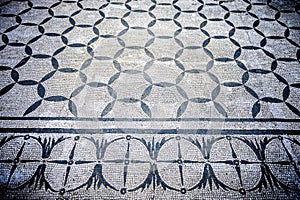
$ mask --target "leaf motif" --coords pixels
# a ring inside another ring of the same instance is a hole
[[[180,87],[176,85],[176,88],[178,92],[183,98],[188,99],[188,96],[186,92]]]
[[[53,102],[65,101],[69,99],[63,96],[51,96],[44,99],[47,101],[55,101]]]
[[[150,61],[146,63],[143,70],[144,71],[148,70],[153,64],[155,62],[152,61]]]
[[[74,29],[74,26],[72,26],[68,28],[61,34],[64,35],[68,33]],[[65,36],[61,36],[64,43],[68,43],[67,38]],[[70,23],[72,24],[71,20]],[[72,19],[71,17],[70,19]]]
[[[236,59],[236,63],[238,66],[239,67],[244,70],[247,70],[247,67],[241,62],[237,60]]]
[[[110,60],[113,58],[106,56],[95,56],[94,58],[97,60],[102,60],[100,61],[105,60]]]
[[[209,76],[215,83],[220,84],[219,79],[213,74],[209,72],[208,73]]]
[[[82,65],[80,70],[82,70],[88,67],[88,65],[89,67],[92,62],[92,59],[89,59],[85,61],[84,62]]]
[[[9,39],[6,34],[2,34],[2,41],[6,44],[8,44],[9,43]]]
[[[5,66],[0,66],[0,71],[11,70],[11,67]]]
[[[80,71],[79,72],[79,76],[82,82],[85,83],[87,82],[87,76],[83,73]]]
[[[247,72],[245,72],[242,77],[242,83],[245,84],[249,79],[249,73]]]
[[[260,48],[261,47],[251,46],[243,46],[242,49],[253,50],[259,50]]]
[[[280,99],[271,97],[263,97],[265,98],[261,98],[261,101],[273,103],[279,103],[284,102]]]
[[[151,85],[147,87],[144,91],[141,97],[142,100],[146,98],[148,95],[149,97],[150,92],[151,94],[152,89],[152,85]]]
[[[79,47],[84,47],[87,45],[80,43],[75,43],[67,45],[70,47],[76,47],[74,48]]]
[[[35,110],[41,105],[42,101],[43,100],[40,100],[38,101],[33,104],[27,109],[23,115],[24,116],[34,111]]]
[[[122,98],[124,99],[119,99],[120,102],[129,103],[135,103],[139,101],[138,99],[132,98]]]
[[[184,49],[193,49],[191,50],[196,49],[201,49],[201,46],[188,46]],[[183,48],[184,48],[184,47],[183,46]]]
[[[184,72],[191,73],[205,73],[205,70],[197,69],[190,69],[192,70],[187,70]]]
[[[270,52],[264,49],[261,50],[265,53],[265,54],[273,59],[276,59],[276,57]]]
[[[156,21],[157,20],[153,20],[148,24],[148,28],[149,28],[155,25]]]
[[[35,42],[43,36],[41,35],[39,35],[35,37],[30,40],[27,44],[27,45],[33,43]],[[29,52],[28,55],[31,55],[32,52],[32,50],[30,54]],[[27,47],[29,46],[25,46]],[[27,53],[27,52],[26,51],[26,53]]]
[[[288,85],[284,88],[283,93],[283,101],[286,101],[288,98],[290,94],[290,89]]]
[[[47,80],[53,76],[56,72],[57,71],[53,71],[51,72],[50,72],[43,77],[40,82],[43,82]]]
[[[149,40],[145,45],[145,47],[147,47],[151,45],[151,43],[152,45],[155,39],[153,38]]]
[[[300,112],[297,108],[290,104],[291,103],[286,102],[286,104],[291,111],[300,117]]]
[[[220,92],[220,86],[219,85],[211,92],[211,96],[212,100],[215,100],[219,94]]]
[[[177,110],[177,118],[181,116],[185,111],[187,107],[188,103],[188,101],[186,101],[182,103]]]
[[[95,88],[101,87],[105,87],[107,85],[105,83],[97,82],[91,82],[87,84],[89,86]]]
[[[183,41],[181,41],[175,37],[176,38],[174,38],[176,43],[182,48],[184,48],[184,46],[182,42]],[[180,54],[183,52],[183,49],[180,49],[176,54],[180,51],[181,53]],[[179,55],[179,56],[180,56],[181,55]]]
[[[226,39],[228,37],[224,36],[218,35],[216,36],[212,36],[212,38],[217,39]],[[231,39],[231,38],[230,37],[230,39]]]
[[[263,38],[260,43],[260,46],[263,47],[267,44],[267,42],[266,38]]]
[[[300,88],[300,83],[295,83],[293,84],[289,85],[296,88]]]
[[[154,55],[147,49],[145,47],[145,50],[144,50],[147,56],[148,56],[153,59],[155,59]]]
[[[202,44],[203,48],[205,49],[203,50],[208,50],[204,48],[205,47],[210,43],[210,38],[206,39]],[[205,31],[204,34],[208,36],[209,37],[211,36]],[[203,31],[202,30],[202,32],[203,32]]]
[[[165,82],[160,82],[155,84],[153,84],[159,87],[171,87],[175,85],[173,83]]]
[[[52,68],[53,66],[54,69],[58,69],[59,68],[59,64],[57,60],[57,58],[56,60],[53,56],[51,59]]]
[[[122,26],[123,24],[125,27],[129,28],[129,26],[127,22],[123,19],[121,19]]]
[[[119,37],[123,35],[128,32],[128,29],[125,29],[118,33],[117,37]],[[99,34],[99,31],[98,31],[97,36]],[[123,16],[124,17],[124,16]],[[98,29],[97,30],[98,30]],[[95,32],[95,31],[94,32]],[[96,34],[96,33],[95,34]]]
[[[224,117],[228,117],[227,113],[223,107],[221,106],[222,105],[216,102],[214,102],[214,105],[218,112],[224,116]]]
[[[255,91],[250,88],[251,87],[245,86],[244,86],[247,92],[251,95],[257,99],[259,99],[259,98]]]
[[[37,88],[38,92],[38,94],[42,99],[45,95],[45,89],[43,85],[39,84]]]
[[[62,35],[61,38],[62,42],[66,45],[68,45],[68,41],[67,37],[66,37]],[[62,33],[62,34],[66,34],[68,32],[72,30],[73,29],[70,29],[74,27],[71,27],[69,28]]]
[[[223,85],[227,87],[237,87],[243,85],[241,83],[233,82],[224,82]]]
[[[272,72],[270,70],[258,69],[250,69],[249,72],[254,73],[263,74],[267,74]]]
[[[191,98],[190,101],[196,103],[206,103],[211,101],[211,99],[205,98]]]
[[[287,85],[289,84],[283,77],[276,73],[274,73],[275,77],[281,82]]]
[[[13,84],[8,85],[0,90],[0,96],[4,95],[5,94],[11,90],[15,84],[16,83],[11,83]]]
[[[258,114],[260,112],[261,106],[259,101],[258,101],[253,105],[252,110],[252,115],[254,119]]]
[[[214,60],[210,60],[207,64],[206,67],[206,71],[209,71],[214,65]]]
[[[59,71],[65,73],[73,73],[79,71],[77,69],[73,68],[62,68],[57,71]]]
[[[108,91],[110,96],[115,99],[117,98],[117,94],[113,89],[113,87],[112,89],[109,85],[107,88],[107,92]]]
[[[27,63],[27,62],[30,58],[30,56],[29,56],[25,58],[24,58],[14,67],[15,69],[20,67]]]
[[[185,76],[185,72],[182,72],[181,75],[180,73],[176,79],[176,84],[180,83],[184,77]]]
[[[238,49],[237,49],[234,55],[234,59],[237,59],[241,54],[241,48],[240,48]]]
[[[150,76],[145,72],[143,74],[144,79],[151,84],[152,84],[152,80]]]
[[[53,56],[55,56],[63,51],[65,51],[63,50],[67,47],[65,46],[64,46],[60,48],[53,53]]]
[[[148,105],[143,102],[141,102],[141,107],[145,114],[149,115],[147,116],[151,118],[152,114],[150,109]]]
[[[85,86],[86,85],[81,85],[83,86],[80,86],[74,90],[70,96],[70,98],[72,98],[79,94],[83,89]]]
[[[31,56],[34,58],[41,58],[39,59],[51,58],[51,56],[46,54],[36,54]]]
[[[177,67],[181,69],[183,71],[185,71],[185,68],[183,64],[177,60],[174,60]],[[172,58],[172,60],[173,60],[173,59]]]
[[[177,52],[175,55],[175,59],[179,58],[182,54],[183,53],[183,49],[181,49],[178,51]]]
[[[19,79],[19,74],[16,70],[12,70],[11,73],[11,77],[16,83]]]
[[[142,72],[138,70],[137,70],[124,70],[123,73],[132,74],[138,74]]]
[[[68,107],[70,111],[73,115],[77,117],[77,108],[74,102],[70,100],[69,99]]]
[[[232,59],[227,57],[224,57],[220,58],[216,58],[215,60],[219,62],[230,62],[235,60]]]
[[[88,43],[88,45],[90,45],[97,41],[99,39],[98,34],[99,36],[99,30],[95,27],[94,26],[93,31],[97,36],[91,39]],[[89,53],[93,51],[92,48],[91,50],[89,46],[86,47],[90,49],[88,51]]]
[[[101,118],[102,117],[108,114],[112,109],[115,103],[115,101],[113,101],[109,103],[103,110],[101,114]]]
[[[119,36],[117,39],[119,44],[123,47],[125,47],[125,43]],[[114,35],[113,37],[115,37]]]
[[[26,80],[22,81],[19,81],[18,84],[23,85],[34,85],[38,84],[38,82],[34,80]]]
[[[113,58],[115,59],[119,57],[124,51],[125,48],[123,48],[118,51],[116,53]]]

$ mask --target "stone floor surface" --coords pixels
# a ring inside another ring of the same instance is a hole
[[[243,0],[225,1],[203,0],[0,0],[0,199],[211,199],[300,199],[300,2],[296,0]]]

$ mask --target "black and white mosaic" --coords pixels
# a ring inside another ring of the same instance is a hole
[[[203,0],[42,0],[0,0],[0,135],[0,189],[6,198],[15,198],[18,193],[23,198],[41,197],[56,198],[65,197],[70,198],[100,195],[102,199],[123,198],[145,199],[220,198],[256,197],[261,198],[299,198],[299,158],[300,106],[299,99],[300,78],[300,5],[298,1],[286,0],[245,0],[225,1]]]
[[[128,113],[122,111],[123,107],[132,108],[130,114],[134,118],[175,118],[226,117],[230,118],[251,117],[269,117],[282,118],[280,111],[272,113],[273,109],[284,110],[286,117],[294,119],[300,116],[298,97],[299,80],[297,75],[299,66],[299,3],[284,11],[276,1],[258,2],[242,1],[237,3],[192,1],[151,1],[54,1],[45,6],[33,1],[4,1],[1,5],[1,33],[2,43],[0,48],[2,60],[1,70],[3,79],[0,94],[4,102],[6,97],[17,95],[22,91],[29,97],[24,100],[10,102],[23,107],[12,113],[12,109],[4,108],[1,115],[28,116],[38,116],[45,106],[57,104],[67,107],[67,113],[60,113],[59,117],[71,116],[80,117],[107,117],[114,118],[127,117]],[[243,98],[243,106],[235,105],[240,103],[239,98]],[[81,102],[85,96],[89,97],[85,103]],[[267,110],[267,105],[275,108]],[[166,109],[162,115],[161,107]],[[60,88],[64,83],[64,91]],[[240,20],[237,15],[245,19]]]
[[[1,141],[1,184],[3,190],[17,190],[29,187],[36,190],[48,190],[59,195],[64,195],[78,190],[97,191],[105,188],[113,191],[119,195],[124,195],[137,192],[141,193],[146,190],[151,190],[154,196],[156,190],[162,190],[173,191],[182,195],[205,190],[217,190],[230,191],[242,196],[256,192],[279,190],[284,193],[291,196],[298,194],[300,181],[299,164],[300,143],[296,138],[284,136],[262,137],[236,136],[203,136],[188,135],[148,136],[142,136],[136,137],[131,135],[101,136],[87,135],[83,136],[75,135],[56,137],[22,135],[4,137]]]

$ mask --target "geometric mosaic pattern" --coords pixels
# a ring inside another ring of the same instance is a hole
[[[284,136],[249,138],[242,136],[220,136],[198,137],[187,135],[182,137],[177,135],[149,137],[147,138],[128,135],[111,137],[87,136],[71,136],[55,138],[39,137],[26,135],[22,136],[4,137],[1,142],[1,184],[4,190],[15,190],[27,187],[46,190],[62,195],[82,189],[91,190],[109,189],[121,195],[152,189],[154,192],[161,189],[176,192],[182,194],[188,194],[202,190],[215,190],[232,191],[243,196],[250,193],[276,189],[291,195],[295,192],[299,192],[300,179],[299,168],[299,159],[300,145],[297,139]],[[283,176],[282,171],[286,172]]]
[[[0,192],[4,198],[93,198],[97,196],[102,199],[125,198],[133,199],[232,198],[299,198],[300,178],[299,166],[300,98],[300,5],[298,1],[256,0],[215,1],[211,0],[52,0],[26,0],[22,1],[4,0],[0,2],[0,158]]]
[[[71,2],[53,2],[46,6],[34,5],[35,2],[27,1],[21,3],[6,1],[1,5],[3,12],[1,16],[3,22],[1,54],[6,57],[12,50],[18,53],[13,63],[2,63],[1,70],[6,81],[1,88],[1,96],[8,95],[13,89],[24,90],[29,87],[36,91],[33,98],[26,102],[26,109],[16,115],[33,116],[38,108],[46,103],[62,102],[68,106],[68,110],[73,116],[104,117],[108,116],[116,118],[117,114],[109,114],[113,111],[119,114],[124,107],[133,108],[137,110],[132,116],[137,118],[166,117],[178,118],[191,117],[198,118],[200,113],[195,114],[189,111],[198,107],[203,117],[225,117],[236,118],[240,115],[247,117],[267,116],[272,114],[276,118],[281,118],[280,113],[274,113],[270,110],[265,110],[265,105],[270,104],[274,108],[285,110],[290,118],[300,118],[299,102],[295,101],[299,88],[298,72],[300,51],[298,38],[299,26],[299,4],[291,10],[283,10],[272,2],[257,3],[245,1],[238,3],[244,6],[238,9],[226,2],[215,2],[191,1],[187,3],[180,1],[148,1],[144,3],[137,1],[97,2],[95,7],[89,7],[85,1]],[[229,112],[227,103],[234,104],[243,95],[243,109],[238,112]],[[59,79],[67,79],[64,93],[54,86]],[[61,61],[67,56],[73,55],[76,62],[71,64]],[[37,64],[34,76],[22,76],[34,68],[32,62]],[[266,16],[260,16],[255,12],[260,9],[267,9]],[[94,112],[84,113],[96,104],[99,104]],[[10,4],[21,4],[16,11],[12,10]],[[81,105],[83,96],[90,96],[85,105]],[[46,49],[38,50],[45,43],[50,44]],[[282,52],[279,46],[287,48],[289,52]],[[294,75],[283,70],[290,67]],[[243,21],[237,20],[236,15],[244,17]],[[161,114],[162,104],[165,109],[167,113]],[[265,85],[276,85],[276,90]],[[69,10],[64,14],[59,8]],[[27,35],[22,39],[18,33]],[[36,21],[30,21],[38,14]],[[84,13],[88,17],[83,20]],[[292,14],[292,18],[285,19]],[[160,95],[162,99],[157,100]]]

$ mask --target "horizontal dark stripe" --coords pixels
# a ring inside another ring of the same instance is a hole
[[[32,120],[53,121],[128,121],[126,122],[135,121],[179,121],[177,122],[184,121],[200,121],[221,122],[296,122],[300,122],[300,118],[298,119],[273,118],[104,118],[72,117],[0,117],[0,120],[16,120],[23,121],[27,120],[34,121]]]
[[[272,130],[260,130],[256,129],[250,130],[228,129],[223,129],[225,130],[219,129],[78,129],[56,128],[0,128],[0,133],[55,133],[78,134],[107,134],[105,133],[114,134],[154,134],[206,134],[208,135],[213,134],[230,135],[234,134],[235,135],[281,135],[300,135],[300,130],[284,130],[280,129]]]

